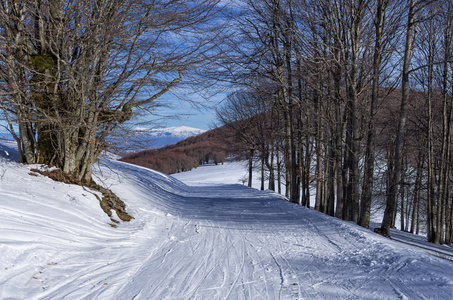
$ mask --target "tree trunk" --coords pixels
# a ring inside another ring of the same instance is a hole
[[[335,213],[335,163],[336,163],[335,159],[334,140],[330,137],[328,147],[328,162],[327,160],[328,165],[326,168],[327,172],[326,177],[326,194],[327,194],[326,198],[325,213],[333,217]]]
[[[335,216],[340,219],[342,219],[344,214],[344,182],[345,178],[344,169],[345,162],[342,160],[343,156],[343,148],[344,126],[343,117],[341,109],[341,70],[339,65],[337,65],[336,71],[334,79],[335,79],[335,119],[337,120],[336,125],[335,140],[336,174],[336,207]],[[340,54],[337,50],[337,60],[341,59],[340,58]]]
[[[389,2],[388,0],[378,0],[377,3],[375,23],[375,41],[373,59],[372,92],[370,107],[370,114],[368,124],[367,140],[365,154],[365,161],[363,185],[360,207],[360,214],[359,225],[366,228],[369,228],[370,220],[370,213],[374,179],[374,171],[376,140],[376,127],[375,122],[378,105],[378,101],[380,80],[380,72],[383,53],[383,47],[382,43],[386,12]]]
[[[405,185],[403,184],[401,185],[400,186],[400,229],[401,231],[405,231]],[[405,182],[406,180],[405,172],[403,172],[402,177],[402,182]]]
[[[274,145],[270,145],[269,147],[271,148],[269,160],[269,178],[268,189],[274,191],[275,191],[275,179],[274,160]]]
[[[414,190],[411,223],[410,229],[410,233],[414,233],[416,230],[416,225],[418,225],[418,222],[417,222],[419,215],[420,196],[422,187],[423,170],[423,166],[424,158],[423,150],[419,150],[416,175]]]
[[[277,173],[277,189],[279,194],[282,194],[281,187],[281,167],[280,154],[279,147],[278,145],[276,151],[276,155]]]
[[[323,188],[323,153],[322,149],[323,139],[323,134],[321,122],[322,122],[321,101],[319,93],[316,90],[314,95],[315,115],[315,140],[316,162],[316,187],[315,210],[320,211],[322,210]]]
[[[400,110],[399,121],[396,135],[396,139],[394,151],[394,166],[387,196],[386,206],[381,227],[382,232],[388,236],[390,236],[390,229],[396,207],[397,188],[400,183],[402,168],[402,159],[404,142],[406,130],[407,116],[407,109],[409,97],[409,80],[410,64],[414,45],[416,24],[415,23],[415,17],[416,13],[415,8],[417,1],[415,0],[410,0],[406,35],[406,39],[404,57],[402,79],[402,92]]]
[[[265,173],[265,161],[264,163],[265,158],[263,154],[261,156],[261,183],[260,190],[264,190],[265,188],[264,189]]]
[[[248,167],[248,187],[252,187],[252,183],[253,169],[253,159],[255,151],[253,148],[249,150]]]
[[[304,163],[304,175],[305,189],[304,196],[305,202],[303,205],[310,209],[311,203],[311,198],[310,200],[311,195],[310,190],[310,174],[312,158],[312,150],[310,147],[310,143],[309,138],[307,135],[305,143],[306,153]]]
[[[350,215],[352,221],[358,224],[359,216],[359,184],[360,186],[359,173],[359,135],[358,112],[358,71],[360,44],[361,43],[363,20],[365,16],[366,5],[367,1],[363,0],[354,1],[351,12],[352,20],[350,35],[351,49],[351,55],[350,70],[347,75],[348,89],[348,108],[350,111],[348,121],[348,128],[350,137],[348,146],[350,163],[349,166],[349,183],[350,187],[348,196],[350,199],[351,210]]]

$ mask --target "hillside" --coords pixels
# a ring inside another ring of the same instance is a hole
[[[142,137],[143,139],[147,139],[151,142],[147,145],[142,145],[149,148],[144,150],[161,148],[170,145],[175,144],[180,141],[188,138],[194,136],[199,135],[207,131],[205,130],[184,126],[180,126],[178,127],[172,127],[153,129],[142,129],[136,130]]]
[[[453,292],[453,262],[435,257],[375,234],[350,222],[345,222],[290,203],[275,193],[253,189],[235,184],[188,186],[174,178],[152,170],[104,158],[96,172],[96,179],[108,186],[126,202],[128,210],[136,219],[113,228],[91,192],[80,187],[55,182],[46,177],[29,175],[30,169],[38,166],[21,165],[9,159],[14,156],[14,145],[0,140],[0,299],[260,299],[450,299]]]
[[[201,134],[207,131],[201,129],[184,126],[177,127],[157,128],[150,129],[148,128],[137,128],[123,132],[118,132],[109,137],[108,141],[110,144],[110,150],[113,151],[119,155],[123,156],[142,151],[152,149],[156,149],[164,147],[168,145],[176,144],[178,142],[187,138]]]
[[[234,144],[237,142],[227,127],[223,126],[203,133],[199,135],[189,137],[173,145],[169,145],[161,148],[142,151],[125,156],[120,160],[122,161],[153,169],[167,174],[171,174],[190,170],[202,164],[210,162],[219,163],[223,163],[227,157],[233,154]]]

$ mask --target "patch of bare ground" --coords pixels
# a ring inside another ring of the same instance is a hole
[[[50,178],[55,181],[62,182],[68,184],[73,184],[83,186],[99,192],[103,195],[101,199],[98,195],[94,194],[99,201],[100,205],[103,210],[111,219],[115,224],[119,222],[113,218],[112,210],[114,210],[119,218],[123,221],[129,221],[134,218],[126,212],[126,206],[124,202],[110,190],[99,185],[93,181],[88,184],[84,184],[77,178],[71,174],[64,173],[61,169],[47,170],[31,169],[29,174],[36,177],[36,173],[46,176]],[[111,224],[112,227],[116,227],[117,225]]]

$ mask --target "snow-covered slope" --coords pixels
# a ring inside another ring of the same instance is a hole
[[[187,186],[175,178],[147,169],[104,159],[100,168],[96,172],[98,180],[116,192],[128,204],[128,211],[136,218],[115,228],[111,227],[109,218],[104,215],[91,191],[55,182],[45,177],[29,175],[31,166],[18,165],[7,158],[13,155],[13,145],[0,141],[0,260],[0,299],[396,299],[450,299],[453,292],[453,263],[415,250],[372,233],[351,223],[338,220],[308,209],[293,205],[274,193],[252,189],[239,185]]]
[[[159,137],[165,137],[170,136],[184,139],[188,137],[200,134],[205,132],[206,131],[201,129],[185,126],[181,126],[179,127],[169,127],[161,129],[152,129],[148,130],[144,129],[140,129],[143,131],[147,131],[148,132],[150,136]]]
[[[171,127],[159,129],[140,129],[136,131],[140,132],[143,136],[143,137],[147,137],[151,142],[149,145],[149,149],[155,149],[163,147],[167,145],[174,144],[189,137],[198,135],[203,133],[206,131],[201,129],[184,126],[178,127]]]
[[[156,129],[137,128],[134,130],[128,132],[118,133],[116,135],[108,137],[108,142],[112,142],[111,150],[117,153],[118,155],[123,156],[133,153],[151,149],[156,149],[171,145],[190,137],[204,133],[205,130],[184,126],[179,127],[172,127]]]

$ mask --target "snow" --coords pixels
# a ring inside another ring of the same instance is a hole
[[[178,127],[172,127],[152,129],[142,128],[138,127],[134,130],[139,131],[148,134],[149,136],[158,137],[169,137],[167,136],[177,137],[183,139],[187,138],[191,136],[198,135],[203,133],[207,131],[206,130],[185,126],[180,126]]]
[[[236,184],[247,185],[248,181],[248,173],[245,161],[230,161],[225,163],[216,165],[212,163],[204,165],[201,165],[189,172],[184,172],[171,175],[188,185],[193,186],[213,185],[220,184]],[[259,189],[260,187],[260,181],[259,174],[253,173],[252,187]],[[267,187],[267,180],[266,185]]]
[[[187,138],[201,134],[207,131],[206,130],[185,126],[180,126],[178,127],[172,127],[152,129],[140,128],[136,128],[136,132],[139,133],[142,139],[148,139],[151,141],[146,145],[146,149],[155,149],[167,146],[168,145],[174,144]]]
[[[453,262],[429,254],[402,243],[382,237],[352,223],[342,221],[290,203],[275,193],[246,187],[233,178],[232,171],[238,179],[245,174],[243,166],[231,164],[199,168],[195,173],[182,173],[173,177],[151,170],[104,158],[96,169],[97,181],[110,188],[126,202],[128,210],[136,219],[119,224],[117,228],[110,227],[111,220],[103,213],[93,192],[84,188],[56,182],[41,175],[30,175],[30,169],[44,166],[21,165],[13,161],[17,156],[13,143],[0,139],[0,299],[396,299],[451,299],[453,292]],[[197,184],[188,185],[178,179]]]
[[[128,132],[120,132],[115,135],[109,137],[107,141],[112,144],[111,150],[121,156],[126,156],[132,153],[153,149],[156,149],[171,145],[188,138],[194,136],[204,133],[207,130],[184,126],[174,127],[152,129],[137,127]],[[2,135],[0,131],[0,139]]]

